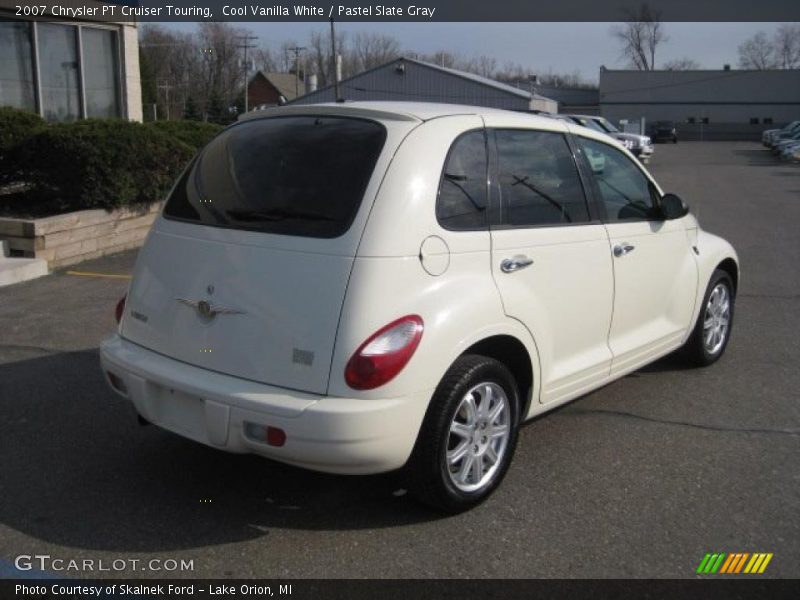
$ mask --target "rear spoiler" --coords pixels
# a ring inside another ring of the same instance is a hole
[[[322,104],[294,105],[277,107],[261,110],[252,111],[242,114],[238,118],[239,122],[255,119],[276,117],[292,115],[319,116],[341,116],[356,117],[380,120],[412,122],[423,122],[418,118],[411,114],[400,112],[392,112],[360,106],[349,106],[345,103],[326,103]]]

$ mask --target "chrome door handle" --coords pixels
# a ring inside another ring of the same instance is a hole
[[[505,259],[501,262],[500,268],[505,273],[511,273],[529,266],[535,261],[523,255],[517,255],[513,257]]]
[[[636,248],[632,245],[624,241],[624,243],[617,245],[613,248],[613,253],[615,257],[621,257],[631,252]]]

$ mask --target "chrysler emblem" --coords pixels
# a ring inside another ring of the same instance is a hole
[[[206,301],[199,301],[197,304],[197,310],[200,316],[204,318],[212,318],[212,309],[210,304]]]
[[[185,305],[195,308],[200,318],[207,321],[212,319],[219,314],[227,315],[238,314],[246,314],[242,311],[212,304],[205,300],[196,301],[184,298],[176,298],[177,301]]]

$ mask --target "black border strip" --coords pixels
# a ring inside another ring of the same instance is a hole
[[[636,598],[698,600],[721,598],[728,600],[768,599],[772,600],[795,599],[800,595],[800,580],[761,579],[746,575],[726,577],[678,580],[657,579],[645,580],[584,579],[570,580],[493,579],[481,580],[354,580],[350,579],[312,580],[291,579],[279,580],[258,579],[218,580],[200,579],[118,580],[38,579],[0,580],[0,597],[5,599],[20,598],[40,599],[129,598],[157,598],[182,599],[269,598],[299,600],[354,600],[379,598],[383,600],[468,599],[564,599],[591,598],[595,600]],[[123,586],[148,586],[144,591],[134,592]],[[84,593],[71,593],[67,590],[87,588]],[[16,586],[27,586],[25,593]],[[252,591],[243,594],[243,586]],[[229,593],[219,593],[223,586]],[[36,588],[42,593],[30,592]]]
[[[332,18],[338,21],[366,22],[615,22],[630,19],[631,11],[637,10],[643,3],[639,0],[560,0],[556,2],[543,2],[527,0],[494,0],[490,2],[467,2],[461,0],[379,0],[375,3],[365,0],[271,0],[261,3],[256,0],[105,0],[78,0],[68,3],[70,7],[99,9],[92,18],[117,21],[158,22],[175,21],[192,22],[212,20],[238,22],[325,22]],[[665,22],[800,22],[800,3],[796,0],[702,0],[647,0],[647,5]],[[0,5],[5,8],[21,5],[36,6],[38,0],[19,0],[8,2],[4,0]],[[49,11],[60,4],[46,4]],[[51,12],[44,18],[59,17]],[[225,15],[223,9],[226,5],[230,8]],[[254,7],[265,10],[254,13]]]

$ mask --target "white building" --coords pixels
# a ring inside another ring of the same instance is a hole
[[[141,89],[139,69],[137,29],[135,23],[108,22],[101,19],[83,20],[18,17],[15,0],[0,0],[0,105],[33,111],[50,121],[68,121],[81,118],[123,118],[142,121]],[[103,7],[102,3],[91,0],[61,0],[61,6],[92,6]]]

